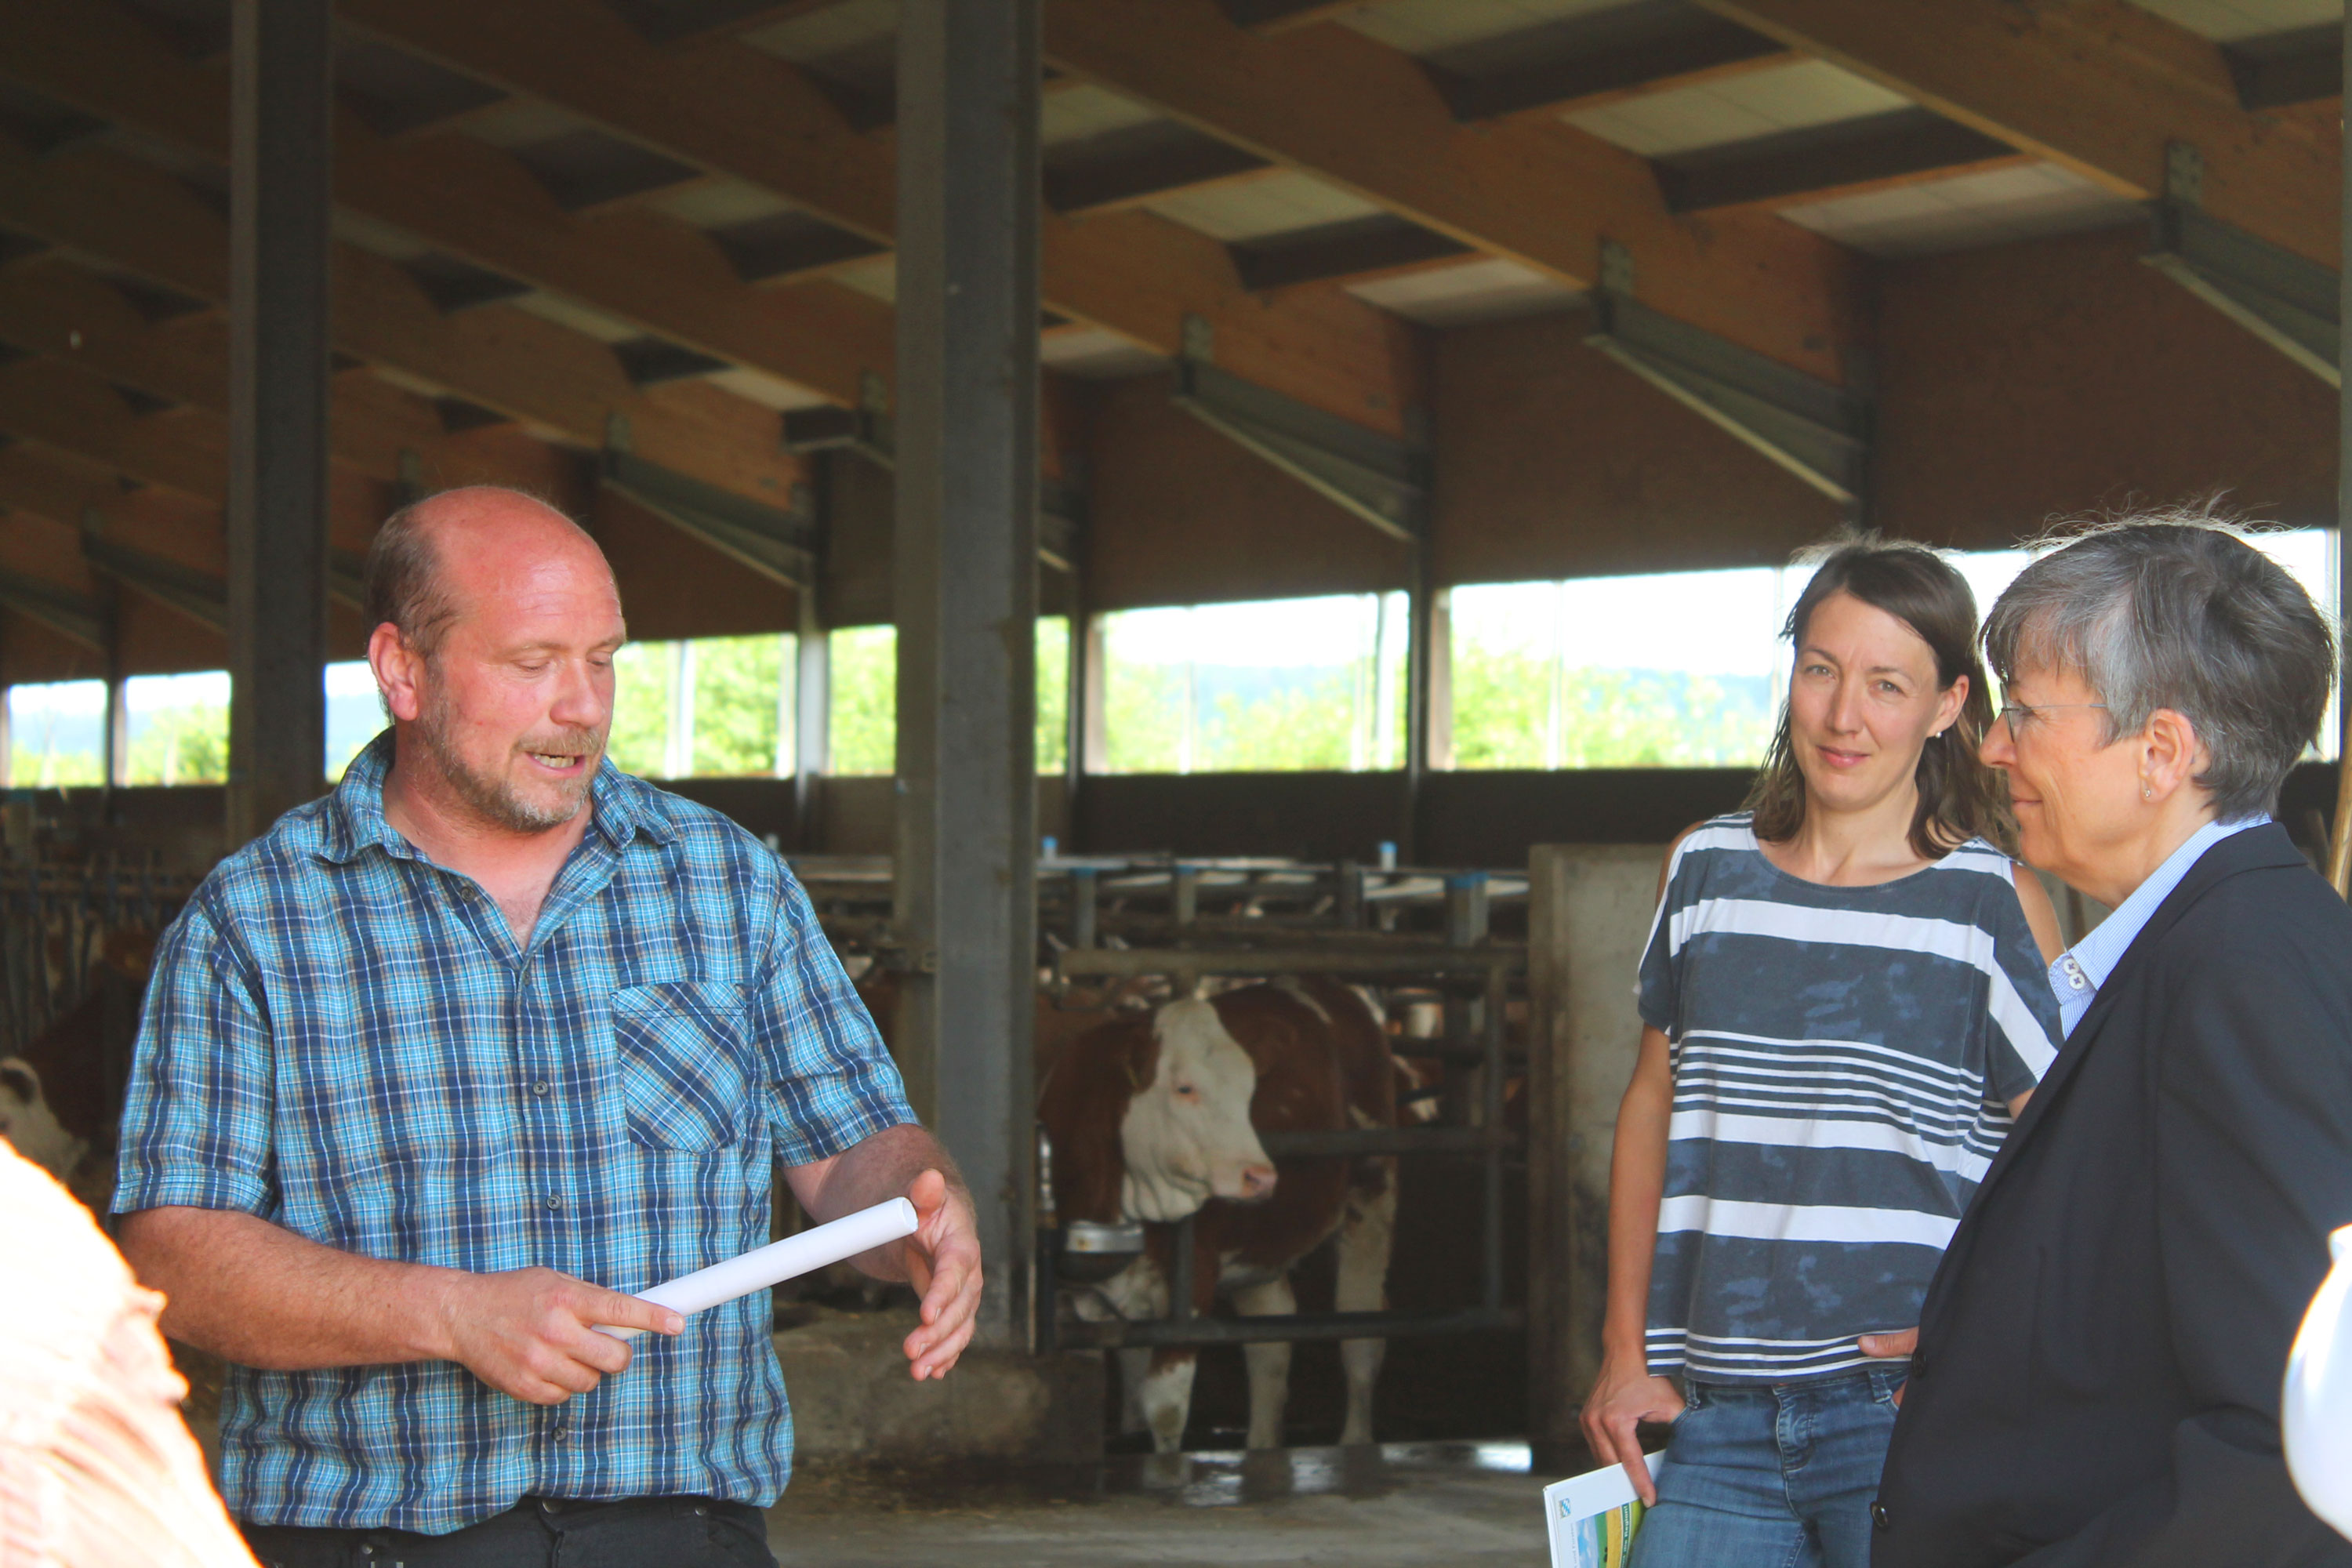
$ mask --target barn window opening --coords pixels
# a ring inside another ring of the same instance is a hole
[[[1451,754],[1446,756],[1441,727],[1437,764],[1464,769],[1536,769],[1755,765],[1766,754],[1786,678],[1779,626],[1810,573],[1766,567],[1454,587],[1450,595]]]
[[[225,783],[227,775],[230,679],[225,669],[170,675],[133,677],[124,681],[122,692],[128,750],[122,782],[131,785],[173,785]]]
[[[1104,742],[1109,772],[1128,773],[1393,770],[1404,765],[1408,597],[1390,593],[1149,608],[1103,616]]]
[[[1779,629],[1811,574],[1799,565],[1455,586],[1447,595],[1446,677],[1433,738],[1433,765],[1464,769],[1554,769],[1759,765],[1765,756],[1786,689],[1789,656]],[[2340,614],[2338,536],[2334,530],[2301,529],[2259,532],[2252,541],[2294,576],[2331,621]],[[2034,557],[2024,550],[1948,552],[1984,613]],[[2334,759],[2340,731],[2333,698],[2312,758]]]
[[[650,778],[790,776],[794,765],[794,695],[797,638],[789,633],[629,643],[615,657],[615,697],[607,753],[621,770]]]
[[[888,625],[836,629],[830,636],[829,773],[837,775],[888,775],[896,771],[897,628]],[[1068,618],[1040,616],[1035,624],[1035,752],[1039,773],[1060,773],[1067,755]]]
[[[6,692],[8,783],[17,788],[47,788],[104,784],[104,731],[107,711],[107,687],[102,679],[12,685]]]

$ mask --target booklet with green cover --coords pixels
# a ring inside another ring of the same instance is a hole
[[[1623,1466],[1612,1465],[1547,1486],[1543,1494],[1552,1568],[1623,1568],[1644,1509]],[[1657,1474],[1663,1454],[1644,1456],[1653,1478]]]

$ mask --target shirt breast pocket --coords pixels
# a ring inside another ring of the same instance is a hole
[[[629,1135],[635,1142],[658,1150],[705,1151],[731,1144],[742,1137],[754,1110],[746,1034],[746,988],[737,984],[683,982],[624,987],[613,994],[614,1040]]]

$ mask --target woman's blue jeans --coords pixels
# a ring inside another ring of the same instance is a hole
[[[1629,1568],[1868,1568],[1872,1530],[1871,1512],[1896,1413],[1894,1396],[1903,1379],[1898,1366],[1772,1385],[1688,1384],[1686,1412],[1675,1425],[1658,1479],[1659,1504],[1645,1514],[1633,1543]]]

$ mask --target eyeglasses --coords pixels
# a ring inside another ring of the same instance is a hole
[[[2025,726],[2048,712],[2071,709],[2106,710],[2108,705],[2102,703],[2070,703],[2031,705],[2017,702],[2012,700],[2004,703],[1997,712],[1998,721],[2007,724],[2013,734],[2021,732]]]

